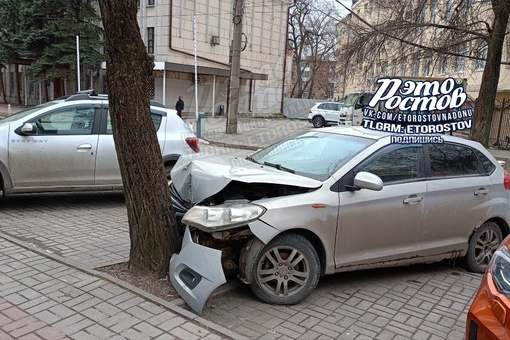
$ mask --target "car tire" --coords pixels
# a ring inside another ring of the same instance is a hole
[[[315,128],[319,128],[325,126],[325,121],[323,117],[319,116],[316,116],[312,118],[312,123]]]
[[[498,225],[494,222],[489,221],[483,224],[474,232],[469,241],[468,251],[466,255],[463,259],[464,266],[470,271],[478,273],[484,273],[490,261],[498,247],[503,240],[502,233]]]
[[[277,237],[263,247],[261,251],[257,253],[255,261],[250,261],[253,265],[251,272],[252,281],[250,287],[252,291],[258,298],[267,303],[285,305],[295,304],[306,298],[316,288],[320,275],[320,262],[317,253],[312,245],[307,239],[300,235],[296,234],[284,234]],[[293,255],[291,259],[288,255]]]

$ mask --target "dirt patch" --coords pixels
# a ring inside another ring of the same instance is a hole
[[[166,301],[171,301],[180,298],[167,277],[162,279],[154,275],[132,275],[129,271],[127,262],[120,263],[103,267],[95,268],[95,270],[108,274],[121,280],[131,284]]]

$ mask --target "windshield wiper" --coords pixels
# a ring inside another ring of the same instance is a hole
[[[246,160],[253,162],[257,164],[261,164],[257,161],[252,157],[247,157]]]
[[[268,162],[264,162],[264,165],[270,166],[275,168],[279,170],[286,171],[290,173],[294,173],[296,172],[292,169],[285,167],[280,164],[276,164]]]

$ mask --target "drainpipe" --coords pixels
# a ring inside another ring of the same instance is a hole
[[[248,109],[249,113],[252,113],[252,99],[253,81],[254,80],[250,79],[249,84],[249,107]]]
[[[287,13],[286,32],[285,36],[286,38],[284,46],[284,53],[283,74],[282,90],[281,107],[281,112],[283,115],[284,109],[285,87],[286,69],[287,60],[288,40],[289,29],[290,9],[293,6],[289,6]]]
[[[170,15],[169,21],[170,19],[169,26],[169,49],[176,52],[189,56],[194,58],[195,57],[193,53],[189,53],[175,48],[172,45],[172,39],[173,17],[173,0],[171,0],[170,3],[170,11],[169,15]],[[224,66],[229,67],[230,69],[231,65],[227,63],[223,63],[216,60],[200,56],[197,56],[197,58]],[[245,72],[249,73],[253,73],[252,71],[245,69],[241,68],[242,71]]]

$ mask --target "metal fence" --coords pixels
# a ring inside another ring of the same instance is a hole
[[[497,103],[493,113],[493,117],[490,131],[489,140],[490,145],[492,145],[502,149],[510,149],[510,99],[503,99],[501,103]]]

